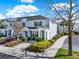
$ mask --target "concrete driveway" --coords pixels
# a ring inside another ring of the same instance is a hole
[[[79,35],[73,35],[72,38],[72,49],[74,50],[78,50],[79,52]],[[64,43],[63,48],[68,48],[68,38],[67,38]]]

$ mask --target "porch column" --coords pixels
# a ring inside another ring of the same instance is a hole
[[[27,36],[30,37],[30,31],[27,31]]]
[[[42,39],[42,31],[40,31],[40,36]]]
[[[7,36],[9,36],[8,33],[8,29],[7,32]]]
[[[40,33],[41,34],[39,29],[38,32],[38,37],[40,37]]]
[[[44,34],[44,38],[46,41],[46,31],[44,32],[45,36]]]
[[[13,36],[13,30],[11,30],[11,36]]]
[[[45,31],[44,34],[44,39],[47,40],[48,38],[47,31]]]

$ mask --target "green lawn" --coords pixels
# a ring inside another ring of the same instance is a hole
[[[79,52],[75,51],[73,51],[74,56],[67,56],[67,50],[65,49],[61,49],[63,48],[59,49],[58,53],[56,54],[55,59],[79,59],[79,56],[77,56],[79,53]]]

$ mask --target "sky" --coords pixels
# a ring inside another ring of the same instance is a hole
[[[54,16],[54,12],[52,11],[49,3],[48,0],[0,0],[0,19],[9,18],[13,17],[11,18],[17,17],[30,16],[37,15],[41,15],[46,16],[52,18]],[[61,7],[62,7],[66,4],[63,4],[67,2],[68,4],[68,1],[66,0],[58,1],[60,0],[55,0],[54,3],[55,4],[57,5],[59,2]],[[73,5],[77,4],[78,2],[78,0],[77,0],[75,4],[73,1]],[[67,5],[68,7],[70,6],[68,5]]]

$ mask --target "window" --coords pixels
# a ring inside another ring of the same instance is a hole
[[[32,31],[30,31],[30,36],[32,36]]]
[[[34,22],[34,26],[42,26],[42,21],[38,22]]]
[[[22,25],[25,26],[25,23],[23,21]]]
[[[10,26],[12,26],[12,23],[10,23]]]

